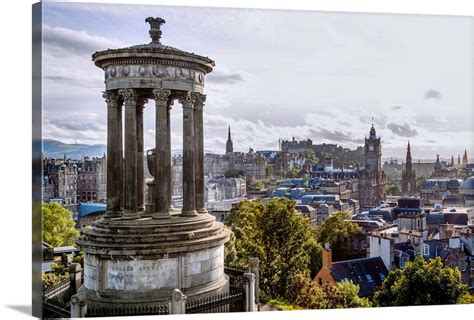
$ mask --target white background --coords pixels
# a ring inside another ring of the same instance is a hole
[[[31,305],[31,73],[31,5],[35,2],[28,0],[5,0],[0,3],[1,45],[0,86],[1,101],[0,132],[2,144],[0,161],[1,213],[0,234],[1,238],[0,263],[0,319],[22,319],[30,317]],[[236,1],[203,0],[143,1],[139,3],[151,4],[267,8],[292,9],[304,9],[334,11],[381,12],[466,15],[474,16],[474,2],[470,0],[452,0],[448,1],[434,0],[357,0],[305,1],[301,0],[283,1],[246,0]],[[375,308],[369,309],[262,313],[258,314],[245,314],[246,319],[286,319],[291,317],[301,319],[372,319],[376,318],[393,319],[407,318],[452,319],[459,318],[468,319],[473,317],[474,305],[468,306],[444,306],[397,308]],[[184,318],[209,319],[240,319],[243,315],[234,314],[189,316]],[[131,3],[134,1],[104,1],[100,2]],[[152,318],[163,319],[169,317],[142,317],[148,319]]]

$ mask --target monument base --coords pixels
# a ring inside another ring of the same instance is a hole
[[[173,289],[180,289],[189,299],[207,297],[229,291],[228,277],[224,273],[224,243],[229,240],[230,232],[222,223],[215,221],[215,217],[206,214],[189,217],[174,215],[167,219],[142,218],[133,220],[124,220],[120,218],[102,219],[94,222],[90,230],[86,230],[78,241],[79,246],[84,252],[84,281],[82,291],[86,293],[88,309],[94,314],[99,314],[101,310],[108,310],[110,315],[119,315],[128,308],[142,309],[148,307],[158,308],[170,300]]]

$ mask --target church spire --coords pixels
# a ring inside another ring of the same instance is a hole
[[[231,131],[230,126],[229,124],[228,131],[228,138],[226,144],[226,153],[233,153],[233,143],[231,137]]]
[[[463,156],[462,163],[463,166],[467,164],[468,164],[467,150],[465,148],[465,152]]]
[[[440,173],[437,171],[441,171],[441,165],[440,161],[439,154],[437,154],[437,157],[434,168],[435,168],[435,173]]]

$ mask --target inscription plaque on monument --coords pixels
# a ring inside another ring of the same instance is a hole
[[[144,260],[118,261],[106,261],[106,279],[105,283],[106,289],[119,290],[148,290],[166,288],[174,288],[177,286],[178,272],[178,258],[172,259],[161,259],[156,261]]]

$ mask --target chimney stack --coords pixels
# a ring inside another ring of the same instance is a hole
[[[325,246],[324,250],[323,248],[322,261],[322,268],[326,268],[330,269],[332,266],[332,251],[330,248],[330,247],[329,243],[326,243]]]

